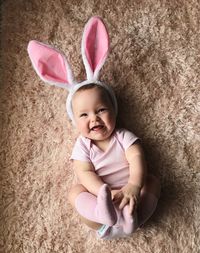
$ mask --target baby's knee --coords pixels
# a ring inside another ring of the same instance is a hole
[[[77,196],[82,192],[87,192],[87,190],[83,185],[79,184],[76,185],[71,187],[71,188],[68,194],[68,199],[72,206],[73,205],[74,207],[74,202]]]
[[[151,174],[150,173],[147,177],[147,186],[148,190],[154,194],[159,198],[160,196],[161,187],[160,180],[155,176]]]
[[[147,177],[147,181],[151,184],[156,185],[154,186],[160,187],[160,180],[155,176],[151,174],[150,173]]]
[[[157,177],[153,175],[149,175],[149,179],[151,183],[152,187],[152,188],[154,191],[155,195],[159,198],[160,196],[161,186],[160,181]]]

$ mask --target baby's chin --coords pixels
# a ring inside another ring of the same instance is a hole
[[[113,131],[108,131],[110,132],[105,132],[103,133],[99,132],[95,132],[91,133],[90,137],[89,138],[94,141],[104,141],[109,139],[112,135]]]

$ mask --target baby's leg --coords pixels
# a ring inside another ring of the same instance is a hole
[[[111,197],[111,194],[109,189],[107,185],[103,184],[99,190],[98,196],[96,196],[88,192],[82,185],[78,185],[73,188],[70,192],[69,197],[69,199],[73,206],[75,207],[79,214],[87,220],[90,220],[101,224],[105,224],[111,226],[116,223],[117,217]]]
[[[138,225],[137,216],[137,212],[133,212],[135,213],[131,215],[130,216],[128,204],[121,210],[119,208],[117,204],[116,203],[115,208],[116,212],[118,217],[117,222],[114,226],[110,227],[107,226],[107,228],[105,225],[100,228],[97,233],[98,237],[102,238],[103,239],[110,239],[124,237],[128,236],[138,229]]]
[[[101,223],[97,222],[91,221],[91,217],[87,218],[83,217],[81,214],[81,218],[84,223],[91,228],[98,231],[97,233],[98,237],[102,238],[107,239],[117,238],[126,236],[131,233],[123,231],[131,228],[131,232],[132,232],[132,228],[134,224],[132,224],[132,220],[134,220],[130,217],[125,217],[129,215],[127,215],[123,216],[122,211],[116,210],[119,209],[115,207],[118,218],[118,220],[116,226],[106,226],[104,222]],[[82,193],[88,193],[86,188],[79,184],[79,185],[74,186],[71,190],[69,194],[69,200],[73,207],[76,209],[76,203],[77,196],[78,196]],[[95,213],[91,210],[86,211],[91,214],[91,213]],[[89,208],[89,203],[85,201],[85,203]],[[82,213],[83,208],[82,207],[80,213],[78,214]],[[128,227],[126,224],[128,221]],[[92,205],[93,207],[93,202]]]
[[[152,175],[148,175],[144,186],[142,189],[141,193],[140,202],[137,210],[138,216],[138,225],[140,226],[142,225],[151,217],[155,210],[157,205],[158,200],[160,196],[160,189],[161,189],[159,180],[154,176]]]
[[[68,199],[71,205],[76,209],[75,204],[75,200],[78,195],[82,192],[87,192],[87,190],[83,185],[79,184],[78,184],[74,186],[73,186],[70,191],[68,195]],[[87,219],[80,215],[81,220],[89,227],[95,230],[99,229],[102,225],[102,224],[95,222],[92,221]]]

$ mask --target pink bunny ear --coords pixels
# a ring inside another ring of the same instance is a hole
[[[54,49],[48,45],[39,42],[34,40],[33,40],[29,42],[28,47],[28,53],[34,68],[37,73],[42,80],[47,83],[56,85],[57,86],[65,88],[70,89],[74,81],[73,82],[73,77],[72,72],[66,58],[65,57],[62,53],[55,49]]]
[[[99,72],[103,65],[107,57],[109,49],[109,39],[107,31],[105,26],[102,21],[99,17],[92,17],[88,22],[85,27],[82,40],[82,55],[87,75],[87,79],[90,80],[97,80],[98,78]]]

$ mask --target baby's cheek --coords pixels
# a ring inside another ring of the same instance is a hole
[[[86,122],[80,121],[78,124],[80,131],[86,131],[88,128],[88,126]]]
[[[80,121],[81,120],[76,120],[75,123],[76,128],[80,131],[82,127],[82,125]]]

